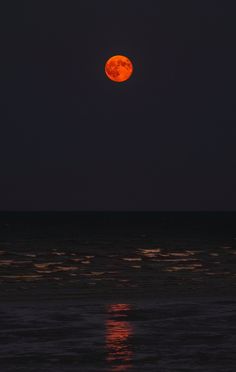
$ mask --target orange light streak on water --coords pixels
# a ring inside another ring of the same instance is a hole
[[[127,317],[127,313],[132,307],[128,304],[113,304],[109,305],[107,310],[110,318],[106,322],[106,339],[107,361],[111,367],[110,371],[115,372],[128,371],[132,366],[132,359],[133,353],[130,342],[130,339],[133,334],[133,328],[129,321],[119,319]]]

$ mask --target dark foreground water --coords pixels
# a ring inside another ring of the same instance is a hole
[[[0,365],[2,371],[58,371],[215,371],[234,372],[236,367],[236,269],[236,213],[78,213],[1,213],[0,218]]]

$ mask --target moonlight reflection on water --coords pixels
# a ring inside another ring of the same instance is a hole
[[[127,313],[132,307],[128,304],[111,304],[113,305],[108,305],[107,310],[109,318],[106,322],[106,341],[107,357],[107,361],[112,367],[111,371],[115,372],[122,371],[126,371],[132,367],[132,360],[133,352],[131,346],[130,340],[133,334],[133,328],[130,322],[126,321]]]

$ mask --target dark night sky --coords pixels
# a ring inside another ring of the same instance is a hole
[[[236,12],[227,1],[208,0],[179,2],[175,0],[111,1],[31,1],[7,2],[1,14],[0,103],[0,210],[236,210]],[[128,82],[121,84],[110,82],[104,74],[104,63],[112,54],[126,54],[134,63],[134,75]]]

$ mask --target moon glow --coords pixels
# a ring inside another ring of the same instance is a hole
[[[129,79],[131,76],[133,72],[133,65],[129,58],[125,56],[121,55],[115,55],[108,59],[105,65],[105,72],[108,78],[113,81],[121,83]]]

